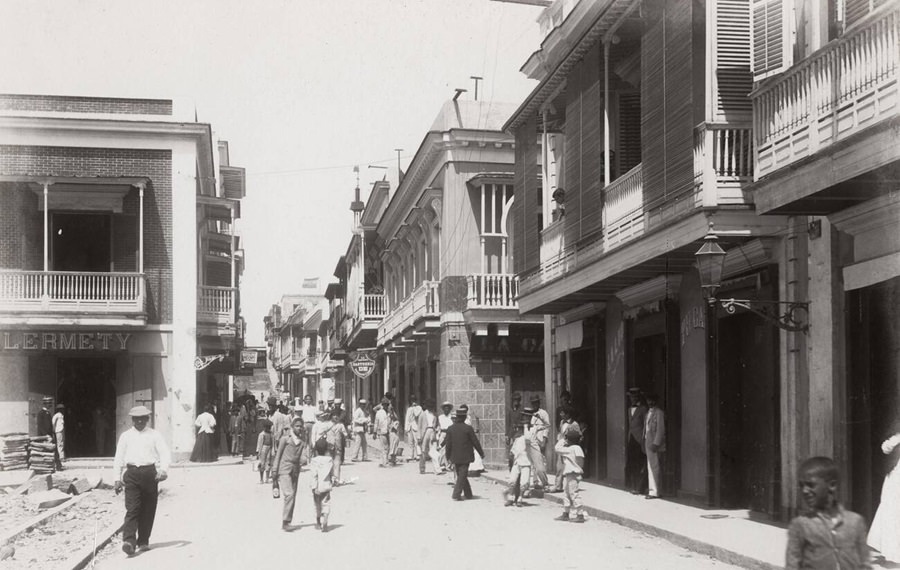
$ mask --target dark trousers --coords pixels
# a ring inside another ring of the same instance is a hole
[[[647,473],[647,459],[640,443],[636,441],[633,437],[629,436],[627,445],[626,456],[626,484],[629,490],[638,493],[646,493],[648,484]]]
[[[463,495],[468,499],[473,498],[472,490],[468,480],[468,473],[469,463],[463,464],[455,464],[454,467],[456,476],[456,480],[451,498],[458,499]]]
[[[123,540],[141,545],[149,545],[149,539],[154,523],[158,500],[158,485],[155,465],[136,467],[127,467],[123,477],[126,512],[123,529]]]

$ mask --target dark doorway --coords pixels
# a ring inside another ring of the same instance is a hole
[[[764,322],[756,315],[744,313],[719,320],[719,462],[720,506],[727,508],[745,508],[777,517],[780,503],[780,485],[779,404],[776,328]]]
[[[606,441],[605,418],[605,404],[599,405],[598,383],[595,370],[596,354],[594,348],[572,350],[571,355],[571,369],[570,390],[576,419],[583,428],[582,446],[585,453],[584,474],[585,478],[594,480],[606,478]]]
[[[900,430],[900,355],[900,285],[900,276],[847,294],[848,318],[848,356],[849,363],[847,387],[850,439],[850,493],[849,507],[871,521],[879,502],[884,478],[897,461],[900,451],[885,456],[880,449],[881,443],[890,435]]]
[[[99,457],[110,456],[114,453],[116,408],[115,374],[116,368],[114,358],[59,358],[57,366],[57,400],[66,406],[65,415],[66,453],[67,457]]]
[[[664,334],[655,334],[648,336],[636,338],[634,342],[634,372],[635,386],[639,387],[646,394],[654,393],[660,398],[659,405],[665,411],[667,406],[666,395],[667,395],[666,384],[667,373],[666,364],[666,346]]]
[[[109,272],[111,265],[111,247],[110,216],[106,214],[54,213],[51,227],[52,263],[52,271]]]

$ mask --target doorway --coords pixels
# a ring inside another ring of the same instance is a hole
[[[57,397],[59,402],[65,405],[65,421],[66,453],[68,457],[104,457],[113,455],[115,443],[116,393],[115,388],[116,368],[114,358],[59,358],[57,365]]]
[[[745,508],[777,518],[780,504],[780,425],[776,329],[754,314],[744,313],[720,319],[718,340],[719,408],[719,466],[720,506],[726,508]]]
[[[53,212],[51,230],[52,271],[109,272],[111,265],[111,217],[107,214],[71,213],[59,213]]]

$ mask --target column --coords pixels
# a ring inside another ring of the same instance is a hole
[[[44,274],[42,278],[42,294],[43,302],[47,303],[49,299],[49,281],[48,277],[49,265],[49,241],[50,237],[49,226],[49,187],[50,183],[44,181],[43,186],[43,203],[44,207],[43,218],[43,268]]]

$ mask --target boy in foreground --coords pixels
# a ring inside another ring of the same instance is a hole
[[[584,523],[585,519],[582,508],[582,503],[580,495],[580,482],[583,476],[584,453],[579,443],[581,439],[580,431],[570,428],[564,435],[563,439],[559,440],[554,449],[562,461],[563,485],[564,494],[563,499],[563,514],[555,519],[559,521],[569,521],[577,523]],[[574,518],[570,518],[570,510],[574,510]]]
[[[833,460],[826,457],[812,457],[800,465],[798,485],[806,512],[794,518],[790,523],[786,559],[786,570],[803,569],[869,569],[869,551],[866,542],[866,525],[861,515],[844,509],[837,499],[839,472]]]

